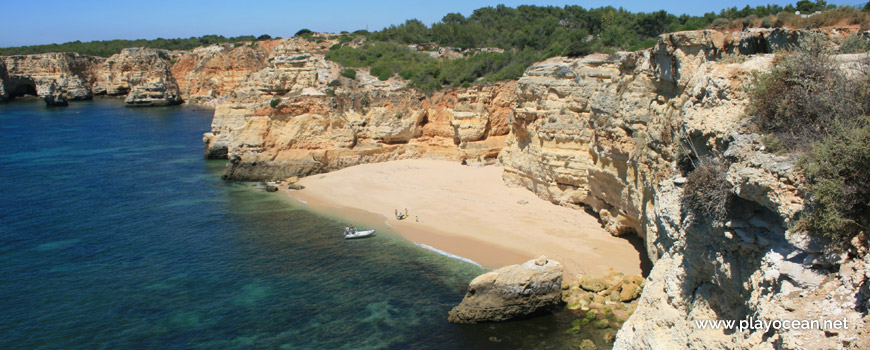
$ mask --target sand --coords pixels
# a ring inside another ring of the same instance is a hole
[[[564,265],[566,279],[573,280],[576,273],[602,275],[611,270],[631,274],[641,274],[641,255],[628,240],[612,236],[604,230],[595,218],[582,210],[559,206],[539,198],[527,189],[506,186],[501,177],[503,169],[498,166],[473,167],[447,161],[417,159],[360,165],[325,174],[314,175],[298,180],[305,189],[283,191],[293,198],[305,202],[315,210],[325,210],[362,228],[361,224],[375,220],[385,224],[391,232],[416,242],[475,261],[485,267],[493,269],[506,265],[521,263],[543,254]],[[403,213],[407,207],[408,219],[396,220],[395,209]]]

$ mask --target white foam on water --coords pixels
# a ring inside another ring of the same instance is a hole
[[[437,253],[445,256],[463,261],[482,267],[480,264],[470,259],[449,253],[430,246],[425,244],[413,242],[416,245],[423,248]]]

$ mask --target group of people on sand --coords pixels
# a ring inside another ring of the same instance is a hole
[[[394,211],[394,213],[396,217],[396,219],[401,220],[403,220],[407,218],[408,216],[408,210],[406,207],[404,210],[404,213],[400,213],[397,208]],[[419,222],[419,216],[415,216],[416,221]]]

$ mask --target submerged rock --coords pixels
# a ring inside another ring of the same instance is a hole
[[[489,321],[502,321],[524,317],[536,312],[545,311],[561,303],[561,287],[563,268],[559,263],[543,256],[520,265],[511,265],[479,276],[472,281],[462,302],[449,312],[448,321],[456,323],[473,323]]]

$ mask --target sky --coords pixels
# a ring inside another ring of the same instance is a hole
[[[607,6],[622,7],[633,12],[651,12],[663,9],[671,13],[697,15],[734,6],[777,4],[784,5],[797,1],[763,0],[734,0],[712,1],[684,0],[660,1],[639,0],[543,1],[528,0],[520,1],[439,0],[431,1],[372,0],[366,1],[341,0],[273,1],[177,0],[173,1],[157,0],[144,1],[45,0],[41,1],[10,1],[4,4],[0,24],[0,47],[60,43],[77,40],[84,41],[122,39],[184,38],[212,34],[229,36],[269,34],[274,37],[289,37],[304,27],[319,32],[353,31],[360,29],[379,30],[392,24],[399,24],[408,19],[416,18],[427,24],[435,23],[448,13],[457,12],[467,16],[478,8],[503,4],[512,7],[520,5],[578,5],[588,8]],[[829,3],[862,6],[866,2],[859,0],[830,0]]]

